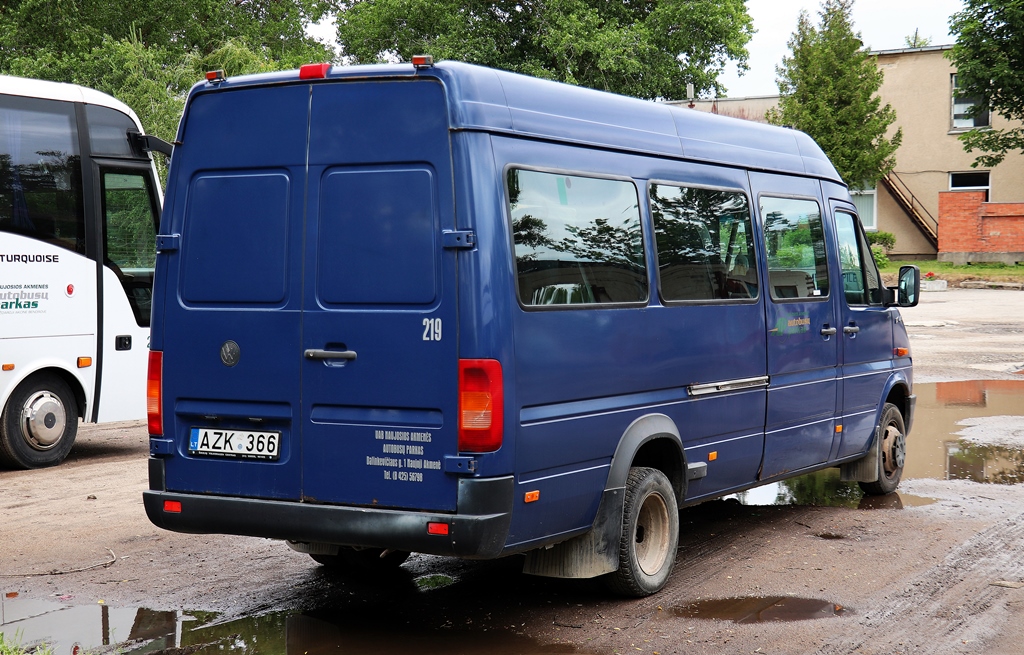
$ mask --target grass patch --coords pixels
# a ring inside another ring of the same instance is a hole
[[[922,280],[927,279],[926,275],[930,272],[934,274],[934,279],[946,280],[951,287],[958,286],[961,282],[969,280],[978,280],[996,282],[1009,282],[1024,283],[1024,265],[1008,265],[1000,263],[977,263],[965,265],[957,265],[947,262],[940,262],[935,260],[913,261],[901,261],[893,260],[886,266],[880,268],[880,272],[888,279],[894,280],[898,274],[900,265],[916,264],[921,272]]]
[[[0,655],[53,655],[52,651],[48,646],[44,645],[28,649],[23,648],[20,644],[20,636],[17,632],[13,637],[5,636],[6,635],[0,631]]]
[[[442,588],[452,584],[456,581],[452,577],[440,574],[428,575],[416,579],[415,582],[421,590],[428,590]]]

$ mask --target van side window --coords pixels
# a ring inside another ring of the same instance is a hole
[[[879,275],[866,240],[856,226],[856,217],[852,214],[840,211],[835,213],[844,291],[848,305],[857,305],[880,304],[882,299],[882,287]]]
[[[648,297],[648,286],[636,186],[628,181],[585,177],[509,168],[507,175],[507,185],[518,278],[519,299],[523,305],[538,306],[645,302]]]
[[[826,298],[829,293],[829,281],[826,248],[820,208],[816,201],[789,198],[761,197],[760,202],[764,224],[769,276],[769,286],[772,299],[779,300],[806,298]]]
[[[742,192],[676,186],[663,184],[650,184],[650,199],[658,256],[658,264],[661,296],[664,301],[695,301],[721,299],[750,299],[759,296],[750,212],[746,196]]]

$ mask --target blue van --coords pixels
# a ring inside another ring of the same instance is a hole
[[[919,271],[905,266],[897,288],[883,286],[847,188],[818,146],[802,133],[463,64],[419,58],[410,65],[305,68],[229,79],[214,73],[190,92],[175,145],[158,242],[149,378],[150,484],[144,503],[152,523],[172,531],[274,537],[330,567],[395,567],[412,551],[477,559],[525,553],[525,572],[558,577],[604,577],[613,591],[640,597],[663,588],[675,560],[681,507],[831,466],[875,495],[893,491],[900,480],[914,403],[909,342],[898,309],[917,303]]]

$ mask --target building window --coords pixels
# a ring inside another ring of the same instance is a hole
[[[864,189],[850,192],[863,226],[866,231],[877,231],[878,227],[876,217],[877,197],[875,189]]]
[[[985,191],[985,202],[989,202],[990,179],[989,172],[951,172],[949,189],[952,191]]]
[[[982,101],[979,97],[959,95],[956,74],[951,74],[952,96],[952,129],[957,130],[963,130],[990,126],[990,115],[988,111],[983,111],[974,116],[968,116],[971,109]]]

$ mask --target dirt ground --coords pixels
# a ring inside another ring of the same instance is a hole
[[[144,423],[82,426],[77,444],[64,466],[39,471],[0,471],[0,590],[10,598],[47,599],[66,603],[217,612],[219,623],[269,613],[285,613],[288,632],[281,655],[354,652],[499,653],[879,653],[1024,653],[1024,588],[1013,588],[1024,579],[1024,485],[986,485],[963,480],[911,479],[900,485],[903,508],[854,508],[807,505],[751,506],[728,500],[706,503],[682,512],[680,547],[673,576],[663,592],[642,600],[613,600],[595,582],[541,579],[520,575],[518,558],[472,563],[415,555],[392,580],[366,580],[333,574],[277,542],[239,537],[174,534],[154,528],[145,517],[141,497],[146,485],[147,438]],[[918,383],[958,380],[1021,380],[1024,367],[1024,291],[952,290],[924,294],[921,306],[905,311]],[[784,606],[762,612],[784,620],[742,623],[729,619],[770,597],[786,599]],[[310,624],[331,628],[315,649],[299,645]],[[1008,420],[1019,431],[1024,423],[1024,395],[1016,417]],[[432,579],[445,581],[437,588],[422,583]]]

